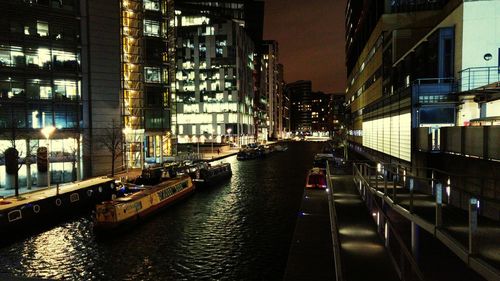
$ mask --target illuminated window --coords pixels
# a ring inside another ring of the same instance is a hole
[[[158,67],[144,67],[145,77],[145,82],[150,83],[161,83],[161,69]]]
[[[146,20],[144,20],[144,35],[149,36],[159,37],[160,35],[160,26],[158,21]]]
[[[45,37],[49,35],[49,27],[48,22],[44,21],[37,21],[37,34],[41,37]]]
[[[146,10],[159,11],[160,9],[159,0],[144,0],[144,9]]]

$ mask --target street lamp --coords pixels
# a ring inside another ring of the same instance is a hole
[[[49,146],[50,142],[49,141],[51,134],[53,134],[56,129],[54,126],[48,126],[41,129],[41,133],[45,136],[47,143],[47,185],[49,189],[50,187],[50,172],[49,153]]]
[[[229,140],[230,139],[232,130],[231,128],[228,128],[226,131],[228,135]]]

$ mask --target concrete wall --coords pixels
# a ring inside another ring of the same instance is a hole
[[[111,152],[103,148],[101,140],[107,134],[106,130],[112,126],[112,119],[116,125],[121,127],[121,112],[120,108],[121,80],[120,63],[121,59],[120,36],[120,4],[118,0],[101,1],[97,0],[81,1],[82,21],[82,59],[83,71],[82,87],[84,134],[83,143],[84,177],[104,175],[111,172]],[[123,159],[119,158],[115,163],[116,167],[121,167]]]

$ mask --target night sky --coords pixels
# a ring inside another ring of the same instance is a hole
[[[280,62],[284,65],[285,79],[287,83],[299,80],[312,80],[314,91],[322,91],[327,93],[340,92],[345,93],[345,87],[346,73],[344,59],[344,25],[346,0],[265,0],[266,4],[265,10],[264,39],[269,40],[275,40],[279,42]]]

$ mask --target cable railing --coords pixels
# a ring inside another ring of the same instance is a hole
[[[385,216],[374,198],[379,198],[402,216],[417,224],[440,240],[467,264],[488,280],[498,280],[499,276],[500,261],[491,255],[491,252],[500,251],[500,244],[497,237],[500,232],[500,203],[495,188],[500,179],[494,178],[483,178],[452,174],[437,169],[425,168],[415,168],[408,170],[404,167],[393,164],[379,164],[372,166],[366,163],[354,163],[354,173],[355,181],[367,205],[377,209],[377,217],[382,216],[385,221]],[[492,188],[487,190],[483,187],[485,181],[489,181]],[[483,185],[477,183],[478,179],[482,179]]]

